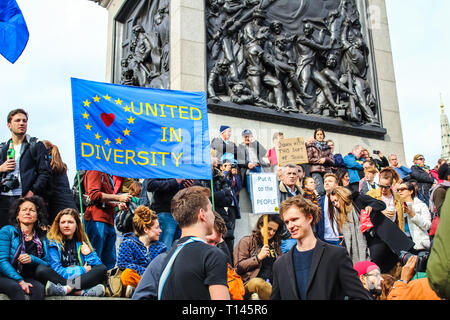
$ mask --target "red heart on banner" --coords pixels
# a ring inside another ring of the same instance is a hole
[[[115,119],[115,115],[113,113],[107,114],[103,112],[101,115],[101,118],[104,124],[108,127],[113,123]]]

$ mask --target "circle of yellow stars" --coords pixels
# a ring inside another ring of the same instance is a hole
[[[129,137],[131,132],[126,126],[125,130],[122,130],[124,137]],[[93,103],[87,99],[83,102],[83,106],[90,109],[90,104]],[[90,114],[85,110],[83,114],[82,113],[83,119],[89,120]],[[114,139],[117,145],[122,145],[123,139],[119,136],[118,138]],[[134,119],[131,114],[129,118],[127,118],[128,124],[134,124],[135,118]],[[100,103],[101,98],[97,95],[92,98],[93,102]],[[116,104],[122,106],[123,99],[118,98],[115,100],[113,100]],[[125,112],[132,112],[130,107],[126,104],[123,108]],[[92,125],[88,123],[84,125],[87,130],[92,131]],[[111,101],[112,97],[107,94],[103,97],[106,101]],[[108,138],[103,140],[105,145],[110,146],[111,142]],[[97,132],[95,135],[95,140],[101,140],[101,135]]]

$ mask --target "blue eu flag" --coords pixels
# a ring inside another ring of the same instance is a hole
[[[15,0],[0,0],[0,54],[4,56],[9,62],[15,63],[22,53],[26,46],[29,38],[29,34],[27,26],[21,11]]]
[[[211,179],[212,171],[206,100],[206,92],[188,92],[127,86],[89,81],[71,78],[76,160],[77,170],[96,170],[127,178],[166,178]]]

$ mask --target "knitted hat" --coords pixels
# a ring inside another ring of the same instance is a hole
[[[220,133],[221,133],[230,128],[229,126],[223,125],[220,127]]]
[[[366,274],[375,269],[379,269],[379,267],[374,263],[370,261],[359,261],[361,262],[357,262],[353,267],[357,272],[358,273],[358,277],[362,275]]]
[[[252,135],[252,131],[248,129],[246,129],[242,132],[242,136],[251,135]]]

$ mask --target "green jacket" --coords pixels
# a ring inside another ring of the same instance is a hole
[[[440,298],[450,299],[450,223],[450,192],[447,192],[444,202],[441,209],[440,221],[434,238],[434,242],[431,249],[431,253],[428,260],[426,273],[431,287]]]

